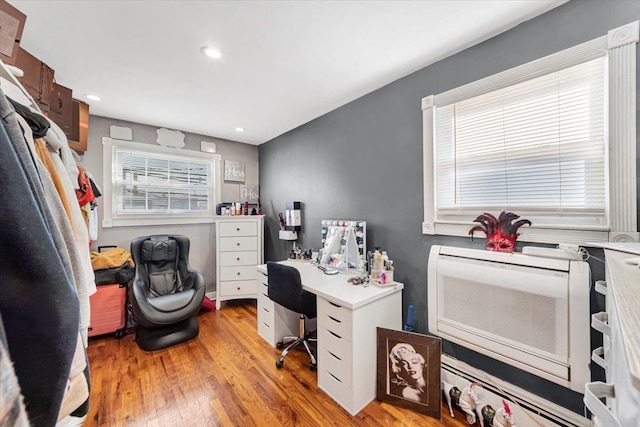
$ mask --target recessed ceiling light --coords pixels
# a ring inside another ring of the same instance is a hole
[[[101,97],[97,95],[93,94],[86,94],[85,97],[91,100],[97,101],[101,101]]]
[[[220,51],[215,48],[207,46],[206,46],[201,49],[201,50],[203,54],[211,58],[217,59],[221,58],[222,54]]]
[[[242,127],[236,127],[235,130],[237,132],[243,132],[246,130]]]

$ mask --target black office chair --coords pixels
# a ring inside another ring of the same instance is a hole
[[[202,305],[205,292],[205,284],[202,274],[191,269],[188,262],[190,242],[185,235],[155,235],[135,238],[131,243],[131,252],[135,265],[135,274],[130,290],[130,300],[133,311],[139,323],[136,330],[136,343],[144,350],[151,351],[171,346],[196,337],[200,331],[196,317]]]
[[[276,303],[300,315],[299,328],[299,336],[287,336],[277,343],[277,348],[280,349],[287,345],[276,362],[276,367],[281,368],[284,363],[284,358],[290,350],[301,344],[303,344],[311,359],[309,366],[309,370],[315,370],[317,362],[315,357],[309,346],[309,342],[318,341],[314,338],[311,338],[305,327],[305,318],[312,319],[317,315],[315,295],[302,289],[301,279],[299,271],[295,268],[273,262],[267,262],[268,280],[268,297]]]

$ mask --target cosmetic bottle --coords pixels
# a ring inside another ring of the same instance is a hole
[[[236,214],[238,216],[242,215],[242,210],[240,201],[235,204]]]
[[[379,280],[380,278],[380,273],[382,269],[382,255],[379,250],[379,248],[376,248],[374,253],[373,256],[373,264],[371,274],[371,278],[374,280]]]
[[[381,259],[382,261],[382,270],[388,270],[389,258],[386,251],[382,251]]]

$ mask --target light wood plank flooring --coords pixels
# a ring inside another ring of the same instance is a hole
[[[269,345],[258,335],[256,328],[256,301],[236,301],[225,304],[222,310],[199,314],[200,334],[196,339],[170,348],[153,352],[145,352],[138,348],[131,334],[118,341],[112,335],[90,339],[88,353],[91,370],[92,387],[89,412],[85,426],[138,426],[142,427],[213,426],[440,426],[458,427],[466,426],[462,412],[456,412],[456,418],[452,419],[443,405],[441,421],[374,400],[354,418],[317,387],[317,373],[308,370],[308,357],[303,350],[294,350],[285,358],[285,366],[279,370],[274,365],[280,352]]]

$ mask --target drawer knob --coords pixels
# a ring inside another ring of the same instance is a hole
[[[241,276],[241,272],[237,272],[238,277],[240,274]]]
[[[240,261],[240,259],[241,258],[237,257],[237,261]]]
[[[240,231],[240,228],[235,229],[238,231]]]
[[[237,287],[237,289],[239,292],[241,288],[239,287]]]
[[[240,246],[240,242],[239,243],[238,241],[237,246]]]

